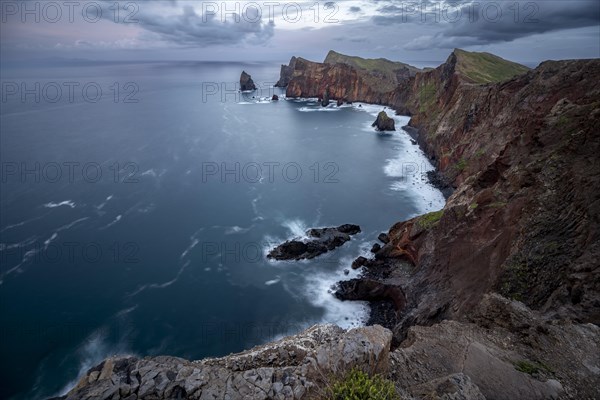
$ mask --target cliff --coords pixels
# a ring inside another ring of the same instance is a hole
[[[321,97],[327,91],[332,99],[386,104],[412,117],[408,128],[434,162],[442,179],[456,189],[442,210],[397,223],[390,228],[370,260],[360,260],[364,276],[340,284],[335,295],[341,299],[370,301],[373,306],[371,321],[384,325],[346,331],[330,326],[314,327],[297,335],[235,355],[193,362],[172,357],[118,358],[107,360],[87,373],[66,399],[257,398],[322,398],[327,376],[341,375],[350,368],[361,365],[392,380],[403,399],[591,399],[600,397],[600,162],[600,60],[546,61],[533,70],[486,53],[471,53],[456,49],[439,68],[421,71],[383,59],[367,60],[330,53],[323,64],[297,58],[283,68],[280,83],[288,82],[287,97]]]
[[[325,86],[331,94],[351,100],[386,104],[411,117],[407,130],[416,138],[437,167],[442,180],[456,189],[444,209],[393,225],[387,234],[390,240],[366,262],[362,278],[341,284],[336,293],[339,298],[370,301],[373,306],[371,321],[380,323],[394,330],[394,345],[405,346],[414,325],[435,325],[445,320],[470,321],[487,294],[496,293],[521,302],[538,313],[546,325],[575,320],[579,329],[600,324],[600,167],[597,160],[600,144],[600,60],[546,61],[533,70],[489,54],[454,50],[443,65],[433,70],[417,71],[413,77],[400,81],[394,89],[368,82],[358,68],[347,64],[307,63],[296,67],[288,89],[288,96],[314,96]],[[583,397],[598,397],[599,375],[595,373],[582,387],[566,377],[561,382]],[[399,304],[389,287],[399,287],[406,300]],[[530,336],[536,343],[548,339],[543,330]],[[582,362],[570,367],[583,374],[591,372]],[[554,362],[550,367],[556,374],[568,372]],[[537,348],[529,351],[539,359],[546,357]],[[499,393],[489,392],[485,395],[502,399]],[[600,358],[595,356],[591,364],[600,366]],[[561,394],[561,399],[578,397]],[[499,329],[496,323],[486,328]],[[528,398],[546,398],[538,395]]]
[[[494,290],[541,310],[550,310],[563,316],[586,322],[600,323],[599,270],[596,261],[599,256],[599,208],[600,189],[599,166],[594,157],[600,146],[600,134],[596,127],[600,114],[600,60],[548,61],[533,70],[489,54],[455,50],[444,64],[433,70],[415,72],[414,76],[401,81],[392,90],[384,84],[374,85],[364,79],[370,72],[359,62],[297,63],[287,91],[288,96],[314,96],[326,87],[332,97],[387,104],[412,116],[409,125],[445,180],[456,189],[442,212],[396,224],[389,231],[390,241],[376,256],[377,263],[394,262],[399,258],[414,263],[409,285],[418,293],[420,288],[436,286],[436,300],[429,313],[439,318],[464,315],[485,293]],[[426,312],[412,317],[420,321],[428,320]],[[413,294],[413,303],[425,307],[418,295]],[[422,220],[436,220],[425,229]],[[328,55],[330,61],[340,57]]]
[[[169,356],[139,358],[127,356],[109,358],[90,370],[69,393],[61,398],[66,400],[143,399],[271,399],[317,398],[325,395],[325,389],[335,377],[352,368],[359,367],[374,373],[387,373],[388,369],[391,332],[379,326],[363,327],[346,331],[334,325],[313,326],[300,334],[222,358],[191,361]]]

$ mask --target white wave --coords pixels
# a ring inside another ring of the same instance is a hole
[[[68,224],[62,226],[57,229],[56,232],[61,232],[59,231],[67,230],[71,228],[77,224],[84,221],[89,219],[89,217],[82,217],[84,218],[80,218]]]
[[[242,101],[240,102],[239,102],[236,104],[243,105],[248,105],[253,104],[252,102]]]
[[[234,226],[226,228],[225,233],[227,235],[236,234],[240,234],[248,232],[252,227],[244,228],[237,226]]]
[[[275,279],[266,281],[264,284],[268,286],[276,284],[280,282],[282,278],[278,277]]]
[[[115,314],[115,317],[119,318],[124,316],[132,312],[138,308],[138,306],[137,304],[133,306],[122,310],[121,310]]]
[[[105,201],[100,204],[101,205],[96,206],[97,211],[98,210],[102,210],[102,209],[107,203],[109,201],[113,198],[113,195],[109,195],[105,200]]]
[[[127,344],[125,336],[131,333],[127,331],[122,332],[116,345],[109,344],[107,339],[111,334],[111,330],[109,326],[103,326],[89,335],[79,347],[76,354],[79,359],[79,368],[78,377],[65,385],[58,393],[59,396],[63,396],[76,385],[81,377],[85,375],[89,369],[97,365],[105,359],[115,354],[131,354]]]
[[[298,111],[303,112],[331,112],[340,111],[340,108],[336,107],[329,107],[331,106],[323,107],[320,106],[316,107],[302,107],[298,109]]]
[[[117,215],[115,219],[113,221],[101,228],[99,229],[103,230],[108,228],[114,225],[119,222],[122,219],[122,215]]]
[[[327,273],[323,272],[313,274],[308,277],[306,282],[305,295],[308,301],[316,307],[324,309],[324,314],[320,322],[333,323],[345,329],[351,328],[363,325],[367,322],[370,310],[367,302],[351,301],[341,301],[334,297],[331,289],[340,279],[339,273]]]
[[[25,247],[29,246],[34,243],[37,239],[37,236],[33,236],[18,243],[13,243],[9,244],[5,243],[0,243],[0,251],[4,251],[9,250],[16,248]]]
[[[383,169],[384,174],[392,179],[389,189],[396,192],[409,192],[412,197],[419,198],[418,205],[420,214],[438,210],[444,207],[445,199],[441,191],[429,184],[426,173],[435,169],[421,148],[412,144],[410,135],[401,128],[410,122],[409,116],[396,115],[395,111],[384,106],[364,103],[353,103],[354,109],[369,113],[375,118],[379,112],[384,111],[395,121],[397,135],[392,135],[398,145],[394,147],[398,151],[396,156],[386,160]],[[366,122],[362,130],[377,132],[371,125],[371,122]]]
[[[41,216],[32,218],[27,220],[22,221],[15,224],[12,224],[5,227],[0,230],[0,234],[1,233],[10,229],[11,229],[22,226],[29,223],[40,219],[46,216],[49,212]]]
[[[143,172],[142,172],[141,176],[149,176],[156,177],[157,175],[156,171],[154,169],[150,169]]]
[[[44,203],[44,207],[49,208],[53,208],[63,206],[68,206],[72,208],[75,208],[76,206],[74,202],[70,200],[66,200],[59,203],[50,202],[45,204]]]
[[[187,255],[199,242],[198,238],[192,237],[192,240],[189,246],[184,250],[180,256],[180,259],[182,259],[187,256]]]
[[[190,264],[190,260],[187,260],[178,271],[175,277],[167,282],[161,283],[155,283],[143,285],[127,297],[132,297],[146,290],[151,289],[162,289],[168,287],[172,285],[178,281],[181,275]]]
[[[282,223],[282,226],[286,227],[290,232],[292,236],[290,239],[294,238],[302,240],[308,238],[306,232],[308,228],[303,220],[297,219],[293,219],[291,220],[287,220]]]
[[[266,259],[267,255],[276,247],[283,242],[282,241],[281,239],[273,236],[267,235],[265,235],[262,244],[263,258]]]
[[[57,232],[54,232],[51,236],[51,237],[47,239],[44,243],[44,248],[46,251],[51,242],[55,240],[58,236]]]

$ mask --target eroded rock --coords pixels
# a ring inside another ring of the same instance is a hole
[[[279,260],[290,260],[311,259],[325,253],[338,247],[350,240],[351,236],[360,232],[359,225],[345,224],[337,227],[321,228],[312,228],[307,231],[307,238],[290,240],[276,247],[268,253],[267,258]]]
[[[163,356],[138,359],[134,357],[113,357],[106,360],[98,367],[90,370],[64,398],[68,400],[141,399],[212,399],[216,398],[237,399],[298,399],[313,396],[328,384],[328,380],[341,375],[355,367],[374,373],[387,374],[392,333],[381,326],[360,327],[346,331],[334,325],[317,325],[301,333],[236,354],[221,358],[190,361],[179,358]],[[102,370],[103,376],[92,380],[92,373]]]

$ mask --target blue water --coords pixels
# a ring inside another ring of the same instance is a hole
[[[334,282],[354,276],[357,272],[344,273],[354,258],[367,253],[377,234],[397,221],[443,207],[443,196],[425,182],[421,174],[432,167],[403,131],[379,135],[370,126],[381,106],[355,104],[323,109],[313,100],[284,99],[283,91],[269,87],[279,77],[277,65],[220,63],[149,63],[67,67],[42,67],[2,71],[0,233],[0,324],[3,333],[0,343],[0,398],[40,398],[63,393],[84,371],[114,353],[146,355],[168,354],[192,359],[229,354],[321,322],[333,322],[348,327],[364,323],[368,313],[367,304],[338,302],[327,290]],[[264,254],[278,242],[301,234],[309,227],[345,224],[358,223],[364,230],[341,248],[309,262],[269,262]],[[241,71],[245,69],[264,90],[249,94],[234,92]],[[396,117],[398,127],[408,122],[408,117]],[[282,96],[279,102],[269,101],[273,92]],[[65,90],[58,96],[57,85]]]

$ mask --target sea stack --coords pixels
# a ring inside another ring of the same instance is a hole
[[[252,91],[256,90],[256,87],[250,75],[248,74],[244,71],[242,71],[240,78],[240,90],[243,91]]]
[[[323,95],[321,102],[322,107],[327,107],[329,103],[329,91],[330,90],[326,89]]]
[[[395,131],[395,123],[393,119],[389,117],[385,111],[381,111],[378,115],[375,121],[372,125],[374,128],[375,126],[378,131]]]

